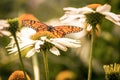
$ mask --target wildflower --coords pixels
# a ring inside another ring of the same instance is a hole
[[[10,75],[8,80],[25,80],[24,74],[23,71],[17,70],[15,71]],[[27,80],[31,80],[29,76],[27,74]]]
[[[60,18],[60,19],[62,22],[63,23],[76,25],[80,25],[79,26],[84,28],[88,31],[90,31],[94,28],[97,30],[95,31],[100,31],[99,27],[96,27],[96,25],[98,26],[102,21],[103,17],[104,18],[110,21],[119,26],[120,26],[120,16],[112,12],[110,12],[111,8],[112,7],[108,4],[100,5],[102,4],[91,4],[84,7],[80,8],[74,8],[72,7],[64,8],[65,12],[66,11],[63,17]],[[92,26],[95,25],[95,27]]]
[[[18,40],[21,51],[22,52],[24,52],[26,48],[27,49],[30,51],[27,51],[26,57],[31,57],[34,53],[39,52],[42,50],[45,51],[49,50],[50,52],[56,55],[60,55],[60,53],[58,49],[65,51],[67,51],[67,47],[71,47],[73,48],[80,47],[80,43],[79,41],[67,38],[48,38],[48,35],[50,35],[49,37],[53,36],[51,35],[46,32],[45,32],[41,34],[42,33],[37,33],[36,31],[31,28],[27,27],[23,27],[25,28],[22,28],[20,32],[17,33]],[[8,44],[7,48],[10,48],[7,50],[11,52],[8,53],[17,53],[17,49],[14,41],[12,37],[11,37],[12,39],[10,44]]]
[[[104,18],[105,19],[106,19],[110,21],[119,26],[120,26],[120,16],[112,12],[110,12],[111,8],[111,6],[107,4],[102,5],[100,4],[91,4],[84,7],[80,8],[74,8],[72,7],[64,8],[65,12],[66,11],[64,15],[62,15],[64,16],[60,18],[61,22],[65,24],[69,24],[78,25],[80,27],[84,28],[84,29],[86,32],[87,33],[89,32],[91,34],[88,34],[91,41],[91,45],[89,57],[89,63],[88,76],[88,80],[91,80],[92,66],[92,58],[93,46],[94,40],[96,35],[99,36],[101,30],[100,29],[100,24]]]
[[[8,32],[7,29],[9,27],[9,23],[8,25],[7,20],[0,20],[0,36],[6,35],[7,36],[11,35],[10,34],[9,30]]]
[[[119,80],[120,78],[120,64],[113,63],[115,64],[105,65],[103,66],[106,76],[106,80]]]
[[[60,71],[56,77],[55,80],[77,80],[77,76],[76,73],[70,70],[62,70],[64,71]]]

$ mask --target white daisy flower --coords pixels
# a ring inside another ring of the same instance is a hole
[[[9,27],[9,25],[6,20],[0,20],[0,36],[6,35],[7,36],[11,35],[10,34],[10,32],[5,29]]]
[[[36,31],[31,28],[25,27],[23,28],[22,28],[20,32],[17,33],[18,40],[21,51],[21,53],[28,49],[29,49],[26,54],[26,57],[31,57],[33,55],[35,54],[33,53],[40,52],[42,48],[43,52],[44,51],[48,50],[52,53],[56,55],[60,55],[59,49],[65,51],[67,51],[67,47],[76,48],[76,47],[80,47],[80,41],[75,40],[67,38],[47,38],[47,36],[40,36],[39,39],[33,39],[32,37],[35,33],[36,35]],[[10,49],[7,50],[11,52],[8,53],[17,53],[17,48],[13,39],[13,37],[10,43],[10,44],[6,47]]]
[[[65,13],[60,19],[62,23],[66,24],[70,24],[77,25],[84,28],[88,31],[91,31],[93,24],[98,24],[103,20],[101,19],[105,18],[110,21],[119,26],[120,26],[120,15],[116,14],[112,12],[110,12],[111,8],[112,7],[108,4],[101,5],[99,4],[90,4],[90,5],[80,8],[76,8],[70,7],[64,8],[65,12]]]

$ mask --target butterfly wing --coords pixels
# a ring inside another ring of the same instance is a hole
[[[83,30],[83,28],[74,26],[57,26],[53,27],[53,30],[51,31],[55,36],[59,38],[62,37],[63,37],[67,34],[72,33],[79,32]]]
[[[21,14],[23,15],[19,16],[19,23],[20,25],[18,26],[22,26],[22,21],[25,20],[30,20],[39,21],[36,17],[31,14]]]
[[[39,21],[38,19],[31,14],[24,14],[19,17],[19,22],[20,26],[27,26],[32,28],[38,32],[42,32],[46,31],[51,33],[57,37],[55,38],[59,38],[62,37],[67,34],[72,33],[78,32],[82,30],[82,28],[74,26],[57,26],[55,27],[49,26],[40,22]]]
[[[37,31],[40,31],[47,30],[47,25],[40,22],[36,17],[31,14],[24,14],[19,17],[19,22],[20,26],[25,26],[30,27]]]
[[[38,21],[30,20],[23,20],[22,23],[23,26],[27,26],[32,28],[38,32],[39,31],[46,31],[47,29],[47,25],[42,23]]]

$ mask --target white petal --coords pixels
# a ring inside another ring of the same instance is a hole
[[[19,46],[21,50],[25,50],[23,49],[33,46],[33,44],[36,42],[32,41],[28,41],[30,40],[26,41],[17,41],[19,42]],[[16,44],[11,36],[12,39],[10,43],[8,44],[6,48],[8,48],[8,51],[12,51],[10,53],[18,52],[17,51],[17,49]]]
[[[26,45],[22,44],[23,45],[19,44],[20,50],[21,51],[33,46],[34,45],[28,45],[30,44]],[[10,47],[12,48],[8,47],[11,48],[7,50],[10,51],[9,54],[16,53],[17,53],[18,50],[17,47],[12,47],[14,48]]]
[[[9,36],[12,34],[8,31],[4,31],[4,30],[0,32],[1,33],[4,35]]]
[[[3,30],[3,26],[0,25],[0,30]]]
[[[29,51],[27,53],[25,57],[29,57],[28,58],[34,55],[35,53],[35,49],[34,48]]]
[[[107,4],[105,4],[105,5],[97,7],[96,11],[101,13],[102,12],[109,12],[111,10],[111,6]]]
[[[115,24],[120,26],[120,19],[119,15],[113,14],[115,13],[107,12],[102,13],[106,16],[104,17],[109,20]]]
[[[46,36],[42,36],[41,39],[42,41],[43,39],[43,41],[47,39],[47,37]]]
[[[58,48],[64,51],[67,51],[67,48],[64,46],[54,41],[49,42],[54,45]]]
[[[7,20],[0,20],[0,28],[1,26],[4,27],[9,27],[9,23],[8,25]]]
[[[92,29],[92,26],[90,25],[88,25],[86,30],[89,31],[93,30]]]
[[[84,15],[78,14],[76,15],[69,15],[65,17],[66,16],[61,17],[60,19],[62,23],[72,23],[70,22],[74,23],[75,20],[76,22],[76,20],[80,22],[81,20],[82,22],[84,18],[84,21],[86,19]],[[79,22],[79,24],[80,24],[80,23]]]
[[[49,39],[52,41],[58,42],[58,43],[62,41],[66,41],[74,43],[80,43],[80,41],[68,38],[56,38],[54,39]]]
[[[80,41],[75,40],[67,38],[57,38],[52,40],[54,41],[52,42],[55,42],[61,45],[68,47],[77,48],[75,47],[80,47],[81,45],[80,46]]]
[[[87,32],[86,29],[84,29],[80,32],[68,34],[64,37],[69,38],[70,38],[74,39],[79,40],[88,34],[88,30]]]
[[[7,54],[18,53],[17,50],[17,48],[13,48],[6,50],[10,53]]]
[[[52,47],[50,50],[50,52],[58,56],[59,54],[60,56],[60,54],[59,50],[55,47]]]
[[[69,7],[65,7],[67,8],[63,8],[63,10],[68,11],[77,11],[78,9],[79,8]]]
[[[43,45],[44,43],[44,42],[39,40],[39,42],[38,40],[35,44],[35,48],[36,52],[40,52],[40,45]]]
[[[86,13],[95,12],[93,10],[87,7],[80,8],[76,8],[68,7],[69,8],[64,8],[65,12],[66,10],[64,17],[63,15],[60,19],[61,21],[64,20],[64,22],[70,22],[76,19],[80,18],[80,19],[85,16],[83,15]]]
[[[87,7],[82,7],[84,8],[78,8],[78,13],[80,14],[84,14],[94,12],[93,10]]]
[[[66,8],[62,8],[66,11],[68,11],[65,13],[70,14],[83,14],[91,12],[93,12],[93,10],[87,7],[77,8],[70,7]]]
[[[28,27],[23,27],[20,32],[21,36],[30,38],[30,37],[36,33],[37,32],[33,29]]]

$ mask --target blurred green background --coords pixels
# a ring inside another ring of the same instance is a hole
[[[75,7],[77,8],[82,7],[88,4],[95,3],[105,4],[106,3],[110,4],[112,6],[112,10],[111,11],[115,13],[120,14],[120,0],[1,0],[0,3],[0,19],[5,19],[17,17],[21,14],[26,13],[31,13],[36,16],[39,20],[43,22],[47,22],[49,20],[56,18],[60,18],[64,13],[63,8],[66,7]],[[92,80],[103,80],[105,79],[105,75],[102,67],[104,64],[119,63],[120,63],[120,26],[117,26],[110,22],[106,20],[104,20],[101,27],[102,31],[102,35],[98,38],[96,38],[95,45],[93,53],[94,60],[98,65],[94,66],[93,65]],[[70,50],[66,51],[68,52],[61,52],[61,54],[60,56],[56,56],[52,54],[48,54],[50,75],[50,80],[55,80],[55,78],[58,74],[60,72],[66,70],[70,70],[74,72],[77,76],[77,80],[87,80],[87,64],[82,60],[80,56]],[[0,80],[7,80],[9,76],[13,71],[22,69],[21,68],[20,63],[18,57],[11,55],[8,54],[6,48],[5,50],[5,46],[9,43],[9,37],[0,37]],[[27,72],[30,76],[32,80],[34,79],[32,66],[32,62],[31,58],[23,58],[25,66]],[[44,80],[45,75],[44,70],[44,68],[42,56],[41,54],[38,54],[39,59],[40,71],[41,80]],[[88,49],[83,49],[86,50]],[[95,68],[96,66],[96,69],[93,68]]]

